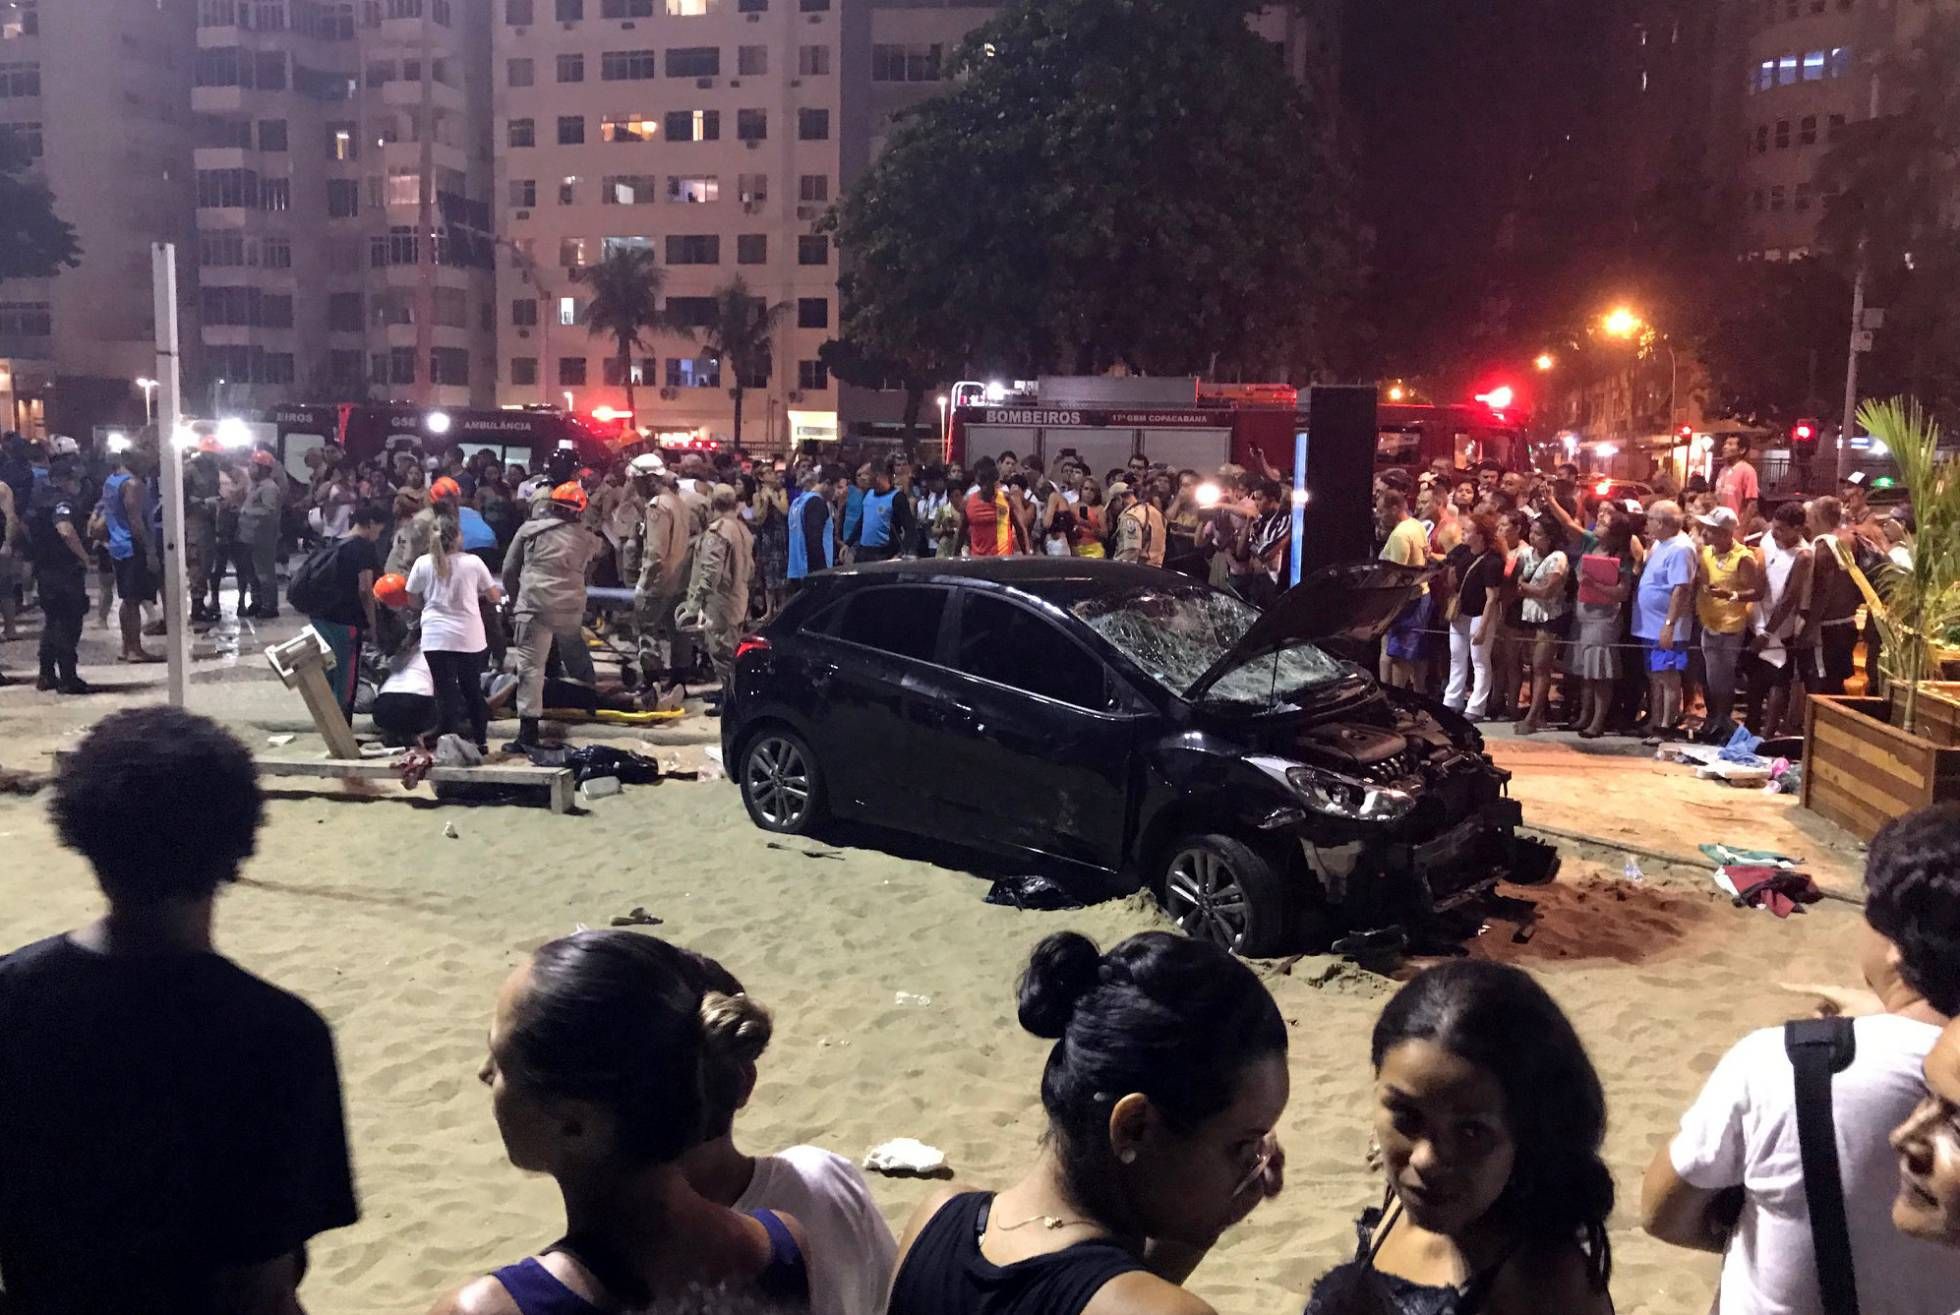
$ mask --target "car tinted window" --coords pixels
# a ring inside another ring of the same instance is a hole
[[[1056,624],[1031,612],[998,599],[970,593],[965,598],[957,659],[958,669],[969,674],[1087,709],[1100,710],[1106,706],[1105,674],[1101,664],[1070,640]]]
[[[846,600],[842,614],[829,629],[836,638],[885,652],[926,661],[934,660],[939,627],[949,593],[944,589],[908,586],[895,586],[860,590]]]

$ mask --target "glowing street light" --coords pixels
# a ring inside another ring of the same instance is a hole
[[[1401,384],[1390,385],[1387,391],[1387,397],[1392,402],[1401,402],[1407,397],[1407,389]]]
[[[448,433],[452,426],[452,420],[447,412],[436,410],[428,413],[425,419],[425,425],[429,433],[436,436],[440,436]]]
[[[998,381],[987,383],[985,396],[989,402],[998,403],[1006,399],[1007,393],[1006,385]]]
[[[112,454],[118,454],[128,451],[132,445],[132,441],[126,433],[120,430],[110,430],[105,437],[105,441],[108,452]]]
[[[220,445],[228,449],[236,450],[248,447],[252,444],[252,434],[250,429],[242,419],[235,417],[227,417],[220,420],[216,428],[216,437]]]
[[[1609,311],[1601,318],[1601,329],[1609,336],[1623,339],[1632,338],[1646,326],[1641,317],[1628,307],[1620,306]]]
[[[133,381],[144,392],[146,413],[146,424],[154,423],[154,394],[159,385],[159,381],[151,378],[138,378]]]
[[[1556,358],[1549,353],[1540,353],[1534,359],[1534,367],[1541,372],[1548,372],[1556,366]]]

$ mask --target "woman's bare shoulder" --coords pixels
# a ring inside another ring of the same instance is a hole
[[[520,1310],[502,1283],[490,1276],[482,1276],[465,1283],[447,1293],[431,1308],[428,1315],[521,1315]]]

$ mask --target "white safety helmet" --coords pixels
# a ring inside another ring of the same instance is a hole
[[[49,442],[49,449],[50,455],[55,457],[70,456],[80,456],[81,450],[78,442],[74,437],[63,435],[53,435]]]
[[[630,475],[637,477],[659,476],[667,473],[667,465],[658,453],[648,452],[634,457],[629,463],[628,470]]]

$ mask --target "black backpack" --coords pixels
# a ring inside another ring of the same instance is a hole
[[[314,550],[296,569],[287,587],[287,601],[292,608],[304,614],[321,614],[333,608],[337,601],[338,578],[336,564],[342,541],[336,540]]]

